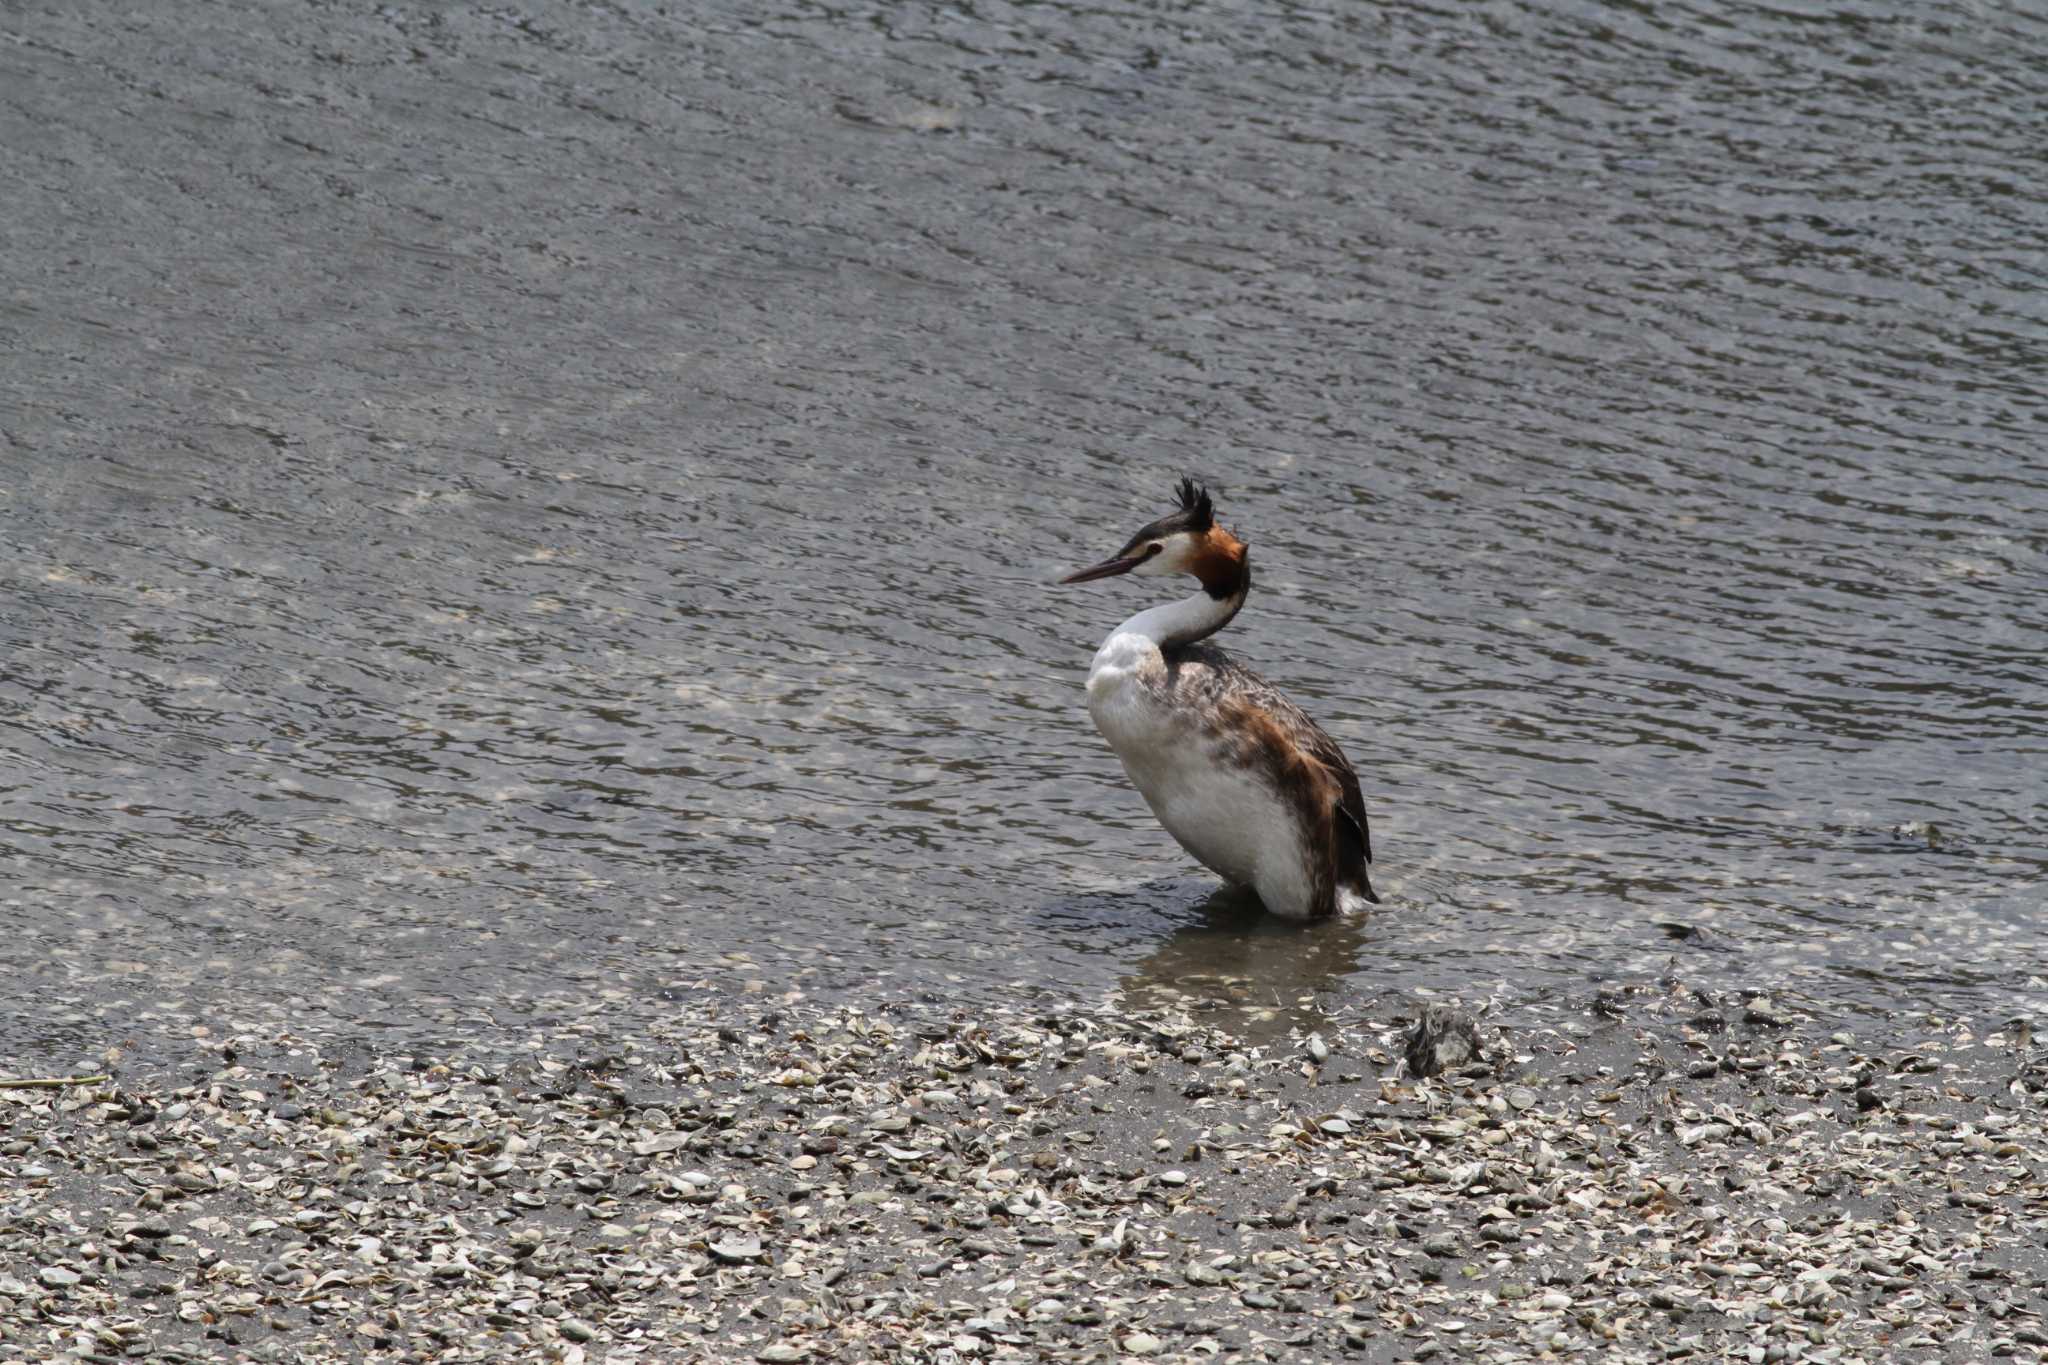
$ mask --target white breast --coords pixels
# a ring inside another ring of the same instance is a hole
[[[1293,919],[1313,914],[1313,892],[1297,817],[1258,772],[1234,764],[1225,757],[1222,744],[1203,727],[1201,718],[1164,702],[1153,685],[1164,679],[1165,666],[1156,644],[1140,634],[1114,633],[1098,652],[1087,686],[1091,716],[1160,822],[1191,855],[1227,881],[1254,888],[1269,911]]]

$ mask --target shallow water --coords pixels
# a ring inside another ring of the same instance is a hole
[[[686,981],[927,1000],[1189,995],[1239,1006],[1435,992],[1515,1006],[1660,972],[1871,1011],[2031,1012],[2048,1002],[2043,904],[2048,542],[2043,96],[2048,23],[1977,6],[1300,6],[862,8],[579,6],[292,11],[225,3],[160,12],[91,5],[0,19],[0,173],[14,186],[1,331],[0,920],[0,1045],[54,1062],[258,1025],[361,1035],[545,1030],[550,1000],[598,993],[647,1011]],[[1181,471],[1203,477],[1255,555],[1255,597],[1224,639],[1338,735],[1362,771],[1385,905],[1369,921],[1296,930],[1248,914],[1161,833],[1086,720],[1080,684],[1097,639],[1156,584],[1050,585],[1157,514]]]

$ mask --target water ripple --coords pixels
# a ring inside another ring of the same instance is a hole
[[[60,13],[27,18],[5,64],[26,94],[0,108],[0,168],[25,191],[0,374],[0,568],[13,609],[0,622],[0,915],[21,989],[0,1038],[83,1047],[143,964],[179,1019],[270,1007],[346,1029],[519,1012],[562,984],[642,998],[704,975],[812,991],[1189,995],[1237,1006],[1387,989],[1541,999],[1669,961],[1716,986],[1803,984],[1857,1007],[2036,1008],[2048,947],[2034,923],[2048,852],[2038,778],[2048,743],[2044,361],[2040,18],[1951,5],[1195,7],[1170,19],[1079,4],[867,11],[543,7],[542,37],[457,6],[428,30],[397,9],[259,23],[225,0],[137,35]],[[1146,598],[1132,581],[1056,590],[1050,580],[1118,544],[1187,469],[1254,545],[1258,592],[1227,641],[1321,716],[1362,770],[1388,905],[1365,923],[1283,932],[1212,889],[1155,825],[1086,721],[1079,685],[1095,640]]]

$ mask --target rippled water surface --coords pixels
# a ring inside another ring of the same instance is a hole
[[[56,1061],[263,1018],[348,1035],[546,1026],[550,1001],[583,995],[652,1010],[687,982],[922,1000],[1172,996],[1254,1004],[1432,992],[1528,1003],[1679,967],[1691,982],[1789,992],[1851,1010],[2029,1011],[2046,1006],[2048,593],[2047,24],[2021,5],[1197,5],[296,7],[17,8],[0,18],[0,223],[9,278],[0,302],[0,837],[0,1045]],[[1080,689],[1094,644],[1158,584],[1050,585],[1158,514],[1181,471],[1203,476],[1255,556],[1255,596],[1224,639],[1338,735],[1362,772],[1385,903],[1370,920],[1302,929],[1260,921],[1163,835],[1088,722]]]

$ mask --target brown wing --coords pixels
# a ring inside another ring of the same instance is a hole
[[[1305,730],[1301,736],[1303,746],[1335,780],[1340,790],[1335,822],[1338,833],[1338,870],[1340,878],[1370,902],[1377,903],[1379,899],[1370,884],[1367,867],[1372,862],[1369,823],[1355,771],[1336,741],[1305,715],[1295,709]]]
[[[1339,812],[1356,829],[1362,861],[1370,864],[1372,860],[1369,825],[1360,787],[1353,767],[1334,739],[1311,722],[1307,723],[1311,738],[1306,748],[1335,777],[1341,789]]]
[[[1335,794],[1336,866],[1339,881],[1376,904],[1378,899],[1369,882],[1367,867],[1372,860],[1368,819],[1355,771],[1336,741],[1290,700],[1223,650],[1204,642],[1181,647],[1167,654],[1166,688],[1186,694],[1189,701],[1209,703],[1226,710],[1237,704],[1253,707],[1272,725],[1285,732],[1292,753],[1307,755],[1327,776]]]

